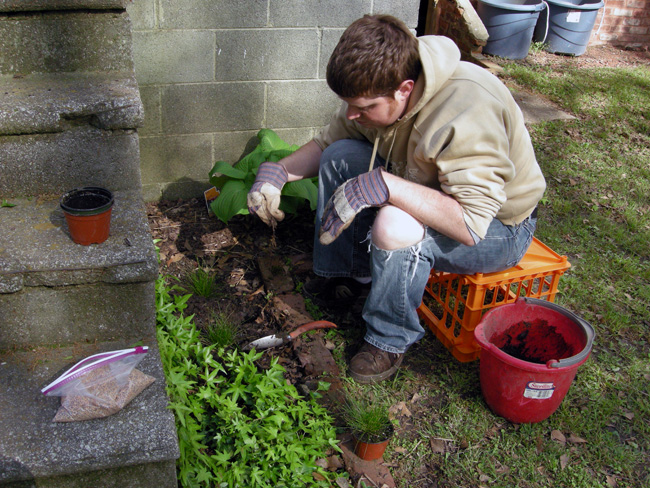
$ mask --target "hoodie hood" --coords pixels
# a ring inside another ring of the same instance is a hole
[[[458,67],[461,57],[459,49],[451,39],[443,36],[424,36],[419,39],[419,50],[422,66],[422,73],[416,84],[412,95],[413,101],[409,103],[413,107],[408,109],[403,119],[409,118],[418,113],[452,76]]]

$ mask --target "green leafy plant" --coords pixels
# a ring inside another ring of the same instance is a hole
[[[339,450],[331,417],[317,401],[317,393],[305,398],[300,396],[294,386],[286,382],[284,369],[275,358],[266,370],[260,370],[256,363],[263,354],[252,351],[248,353],[203,345],[200,333],[192,321],[192,316],[184,317],[183,312],[191,295],[176,295],[182,288],[168,285],[161,276],[156,283],[157,335],[171,409],[174,413],[179,439],[180,457],[177,463],[179,484],[184,487],[292,487],[296,486],[327,487],[332,486],[334,474],[318,466],[316,461],[328,455],[330,450]]]
[[[11,203],[4,199],[3,199],[0,204],[0,207],[4,207],[9,208],[14,207],[17,205],[12,203]]]
[[[298,145],[290,145],[285,142],[273,131],[269,129],[263,129],[258,132],[257,136],[260,142],[256,148],[233,166],[224,161],[217,161],[209,173],[210,182],[221,191],[219,195],[211,204],[211,208],[214,214],[226,224],[234,216],[240,214],[249,214],[247,206],[247,195],[254,182],[260,164],[266,161],[271,161],[275,162],[289,155],[298,149]],[[287,214],[295,214],[300,205],[308,201],[312,210],[316,209],[317,197],[316,177],[287,183],[283,187],[280,208]]]

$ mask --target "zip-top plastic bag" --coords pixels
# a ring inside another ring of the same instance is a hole
[[[96,354],[81,360],[54,381],[40,390],[47,396],[61,396],[61,405],[53,421],[58,422],[66,422],[87,420],[109,416],[119,411],[156,379],[141,372],[135,368],[148,351],[147,345],[133,348],[113,351]]]

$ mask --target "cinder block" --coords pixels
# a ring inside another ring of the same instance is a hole
[[[162,122],[163,132],[170,134],[179,134],[217,132],[236,130],[253,130],[261,127],[264,113],[264,84],[257,82],[248,83],[227,83],[184,85],[173,85],[163,88],[162,97]]]
[[[225,161],[232,165],[239,161],[243,157],[249,153],[259,144],[259,140],[256,136],[258,131],[254,130],[252,131],[222,132],[213,134],[214,161]]]
[[[129,1],[126,9],[131,19],[133,30],[152,29],[156,26],[155,7],[155,0],[138,0],[136,1]]]
[[[273,129],[278,135],[279,137],[289,144],[301,146],[310,141],[314,136],[314,129]]]
[[[294,128],[299,127],[320,127],[329,123],[331,116],[340,106],[340,99],[332,92],[324,81],[303,81],[301,82],[278,82],[270,83],[268,91],[267,126],[272,127]]]
[[[420,0],[374,0],[373,5],[373,14],[387,14],[392,15],[404,21],[409,28],[414,29],[417,27],[419,14]]]
[[[342,2],[334,0],[270,0],[270,24],[275,27],[303,27],[307,26],[328,27],[346,27],[355,20],[370,12],[372,7],[372,0],[359,0],[352,2]]]
[[[161,97],[161,88],[158,86],[142,86],[140,89],[140,94],[144,110],[144,124],[139,130],[140,135],[160,134],[162,125],[161,120],[161,105],[160,101]]]
[[[186,178],[201,181],[207,181],[209,171],[213,164],[212,151],[212,136],[208,134],[192,134],[180,136],[148,137],[142,137],[140,141],[142,181],[144,185],[157,184],[177,181]]]
[[[208,181],[207,178],[201,181],[186,178],[181,180],[161,185],[161,195],[160,199],[165,200],[173,200],[195,198],[203,198],[203,192],[212,186]]]
[[[131,48],[131,37],[129,17],[126,13],[103,12],[99,13],[84,12],[62,13],[43,15],[10,16],[0,18],[0,74],[79,71],[130,71],[133,67]]]
[[[216,81],[253,80],[303,79],[316,77],[318,67],[318,31],[314,29],[262,29],[258,30],[234,30],[216,31]]]
[[[136,76],[140,85],[166,83],[184,83],[212,81],[214,72],[214,32],[187,30],[189,31],[141,31],[133,33],[133,44]]]
[[[160,0],[160,27],[164,29],[209,29],[232,28],[249,28],[266,26],[267,16],[267,0],[250,0],[233,2],[228,0]]]
[[[60,194],[72,188],[83,186],[104,186],[113,190],[122,190],[139,189],[140,179],[138,135],[133,131],[106,131],[89,127],[80,127],[60,133],[18,136],[4,136],[0,138],[0,193],[4,198],[52,193]]]

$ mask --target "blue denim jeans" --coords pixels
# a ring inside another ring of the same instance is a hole
[[[366,323],[366,341],[383,350],[395,353],[403,353],[414,343],[423,337],[425,333],[417,313],[431,269],[461,274],[486,273],[504,270],[515,265],[523,256],[531,243],[537,219],[530,217],[516,226],[507,226],[495,218],[490,225],[486,237],[474,246],[466,246],[424,225],[422,241],[410,247],[389,251],[378,248],[370,240],[370,230],[377,210],[371,207],[359,213],[352,224],[331,244],[325,246],[319,243],[318,232],[325,205],[335,190],[347,180],[368,171],[373,146],[366,141],[340,140],[325,149],[321,157],[319,175],[319,189],[313,257],[315,274],[325,277],[372,277],[372,286],[363,310],[363,318]],[[378,156],[374,167],[385,164]]]

